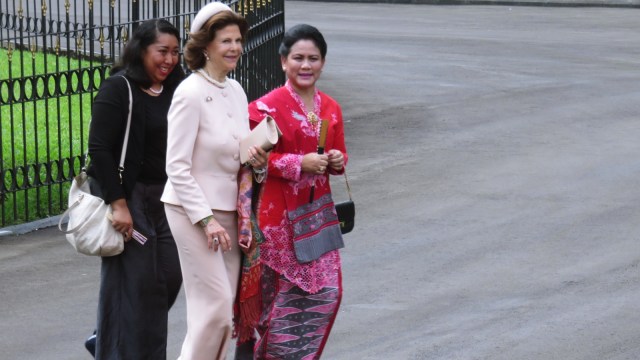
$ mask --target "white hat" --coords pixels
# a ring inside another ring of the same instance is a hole
[[[197,14],[193,20],[191,24],[190,33],[194,33],[200,30],[209,19],[213,16],[219,12],[226,11],[232,11],[232,9],[227,5],[220,2],[211,2],[202,8]]]

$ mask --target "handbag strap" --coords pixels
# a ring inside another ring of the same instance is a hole
[[[132,112],[133,100],[132,92],[130,84],[128,80],[124,75],[120,75],[125,81],[127,85],[129,102],[127,123],[125,131],[124,140],[122,148],[120,160],[118,168],[118,173],[120,180],[121,185],[122,183],[122,174],[124,171],[124,164],[127,150],[129,134],[130,134],[130,128],[132,116]],[[87,159],[89,151],[88,146],[85,155],[85,159]],[[86,171],[86,163],[85,166],[81,171]]]
[[[128,87],[129,103],[127,123],[121,155],[118,170],[121,185],[122,183],[122,174],[124,171],[124,165],[127,148],[131,122],[132,116],[132,107],[133,103],[132,92],[130,84],[128,80],[125,76],[121,76],[125,81]]]
[[[347,176],[346,169],[345,167],[344,176],[346,184],[346,186],[350,202],[351,201],[353,201],[350,187]]]
[[[80,227],[84,225],[84,223],[80,222],[77,226],[71,229],[63,230],[62,226],[63,224],[63,219],[65,219],[70,213],[73,209],[80,205],[80,203],[84,196],[84,194],[80,194],[80,195],[76,201],[70,206],[64,212],[61,216],[58,223],[58,229],[65,234],[70,234],[76,232]]]

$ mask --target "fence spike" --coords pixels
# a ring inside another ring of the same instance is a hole
[[[7,53],[9,62],[13,61],[12,60],[13,50],[13,45],[10,41],[8,44]]]
[[[100,48],[103,49],[104,49],[105,38],[103,32],[103,28],[100,28],[99,37]]]

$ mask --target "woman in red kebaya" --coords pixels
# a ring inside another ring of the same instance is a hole
[[[294,26],[286,32],[279,51],[283,70],[287,78],[286,84],[251,103],[249,107],[250,126],[254,127],[268,115],[274,118],[283,135],[268,157],[266,178],[260,186],[258,203],[254,205],[259,226],[265,236],[259,247],[260,276],[258,282],[242,281],[245,286],[255,286],[260,289],[261,307],[258,312],[257,329],[260,336],[254,348],[254,359],[318,359],[322,353],[338,311],[342,294],[340,248],[344,246],[339,228],[302,246],[296,239],[288,216],[307,204],[326,201],[335,215],[328,176],[342,174],[347,160],[341,108],[336,101],[316,88],[316,82],[320,78],[325,61],[327,45],[321,33],[313,26],[304,24]],[[323,122],[328,126],[324,154],[318,154],[319,135]],[[323,226],[321,221],[314,225]]]

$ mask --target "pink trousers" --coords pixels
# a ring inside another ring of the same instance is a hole
[[[231,341],[232,330],[233,306],[240,276],[241,254],[237,241],[237,232],[238,224],[236,212],[222,211],[213,211],[214,218],[226,229],[232,241],[232,249],[224,254],[221,249],[216,252],[208,248],[205,233],[199,225],[192,224],[182,207],[165,203],[165,212],[178,249],[186,297],[187,331],[179,360],[224,359]]]

